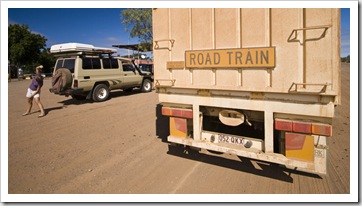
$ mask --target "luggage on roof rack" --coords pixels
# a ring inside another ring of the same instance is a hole
[[[78,52],[87,53],[107,54],[117,53],[117,49],[98,47],[94,47],[94,46],[89,44],[75,43],[66,43],[62,44],[58,44],[51,46],[50,52],[54,54]]]

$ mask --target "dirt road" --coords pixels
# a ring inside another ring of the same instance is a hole
[[[48,115],[42,118],[37,118],[39,114],[38,107],[34,105],[32,115],[22,116],[26,109],[25,92],[31,80],[15,81],[9,82],[8,131],[8,194],[87,194],[91,193],[104,194],[346,194],[350,193],[350,150],[349,65],[342,64],[342,106],[337,106],[333,128],[333,137],[329,141],[330,154],[328,162],[328,176],[318,176],[289,170],[275,166],[239,158],[231,155],[214,155],[204,151],[199,154],[187,154],[168,150],[168,144],[158,137],[164,135],[163,119],[155,119],[159,112],[157,95],[155,91],[147,93],[115,91],[111,93],[111,99],[102,103],[94,103],[90,101],[76,101],[68,97],[54,95],[49,92],[50,80],[46,79],[41,98]]]

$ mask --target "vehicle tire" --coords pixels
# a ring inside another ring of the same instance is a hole
[[[71,87],[72,85],[72,75],[69,69],[65,68],[60,68],[56,70],[52,78],[52,90],[56,92],[54,93],[59,93],[64,91]]]
[[[78,100],[85,100],[86,98],[86,96],[84,95],[71,95],[73,99]]]
[[[108,86],[107,86],[103,84],[99,84],[97,85],[96,85],[93,91],[92,95],[92,99],[97,102],[101,102],[107,100],[109,96],[110,92]]]
[[[142,84],[141,91],[144,92],[148,92],[152,91],[152,84],[151,80],[147,79],[144,79]]]

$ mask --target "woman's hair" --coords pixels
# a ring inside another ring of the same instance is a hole
[[[40,75],[38,76],[36,76],[36,81],[39,82],[43,81],[43,77]]]

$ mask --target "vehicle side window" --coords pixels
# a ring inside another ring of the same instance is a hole
[[[123,65],[123,71],[134,71],[134,69],[132,65],[125,63]]]
[[[103,67],[105,69],[111,69],[112,67],[111,66],[110,59],[106,58],[108,59],[102,59]]]
[[[92,58],[93,69],[101,69],[101,65],[100,60],[99,58]]]
[[[85,69],[92,69],[92,65],[91,60],[90,58],[83,58],[82,61],[83,59],[82,64],[82,68]]]
[[[116,59],[111,59],[111,62],[112,68],[117,69],[119,68],[118,60]]]
[[[112,59],[104,58],[106,59],[102,59],[103,67],[105,69],[118,69],[118,60],[116,59]]]
[[[100,59],[98,58],[83,58],[82,64],[82,68],[85,69],[99,69],[101,68]]]

